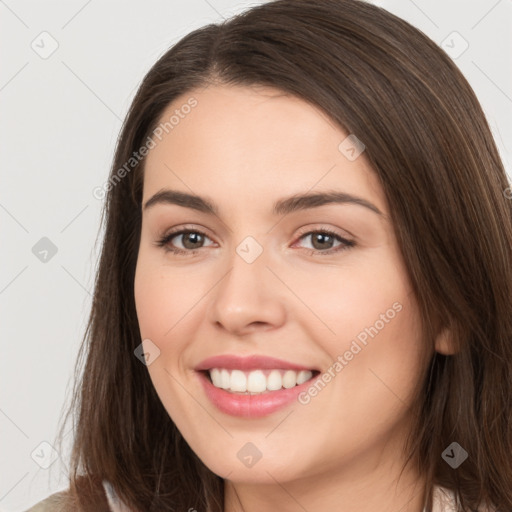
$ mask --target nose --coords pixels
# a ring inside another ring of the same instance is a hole
[[[286,320],[286,288],[281,281],[277,278],[275,269],[270,270],[268,266],[269,262],[265,250],[253,262],[249,263],[235,251],[229,260],[230,267],[212,291],[209,311],[210,321],[219,329],[223,329],[232,334],[240,336],[260,330],[268,330],[280,327]]]

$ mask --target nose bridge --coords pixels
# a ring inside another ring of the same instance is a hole
[[[248,305],[253,301],[258,300],[264,290],[264,286],[267,281],[265,274],[269,272],[266,266],[267,255],[261,243],[257,242],[254,237],[246,237],[237,246],[233,248],[232,254],[226,258],[230,269],[228,273],[219,285],[218,294],[218,300],[224,300],[227,306],[230,300],[240,301],[239,307],[244,304]]]
[[[279,299],[279,291],[273,288],[276,284],[274,277],[267,267],[268,262],[268,255],[261,242],[254,237],[248,235],[234,248],[232,254],[226,257],[226,262],[229,267],[228,271],[218,284],[213,295],[212,316],[212,321],[223,325],[227,330],[236,331],[241,331],[248,326],[255,323],[275,324],[280,322],[283,314],[283,305]]]

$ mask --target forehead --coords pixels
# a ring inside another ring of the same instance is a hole
[[[165,110],[160,119],[160,139],[153,137],[155,145],[149,152],[145,163],[144,200],[164,187],[204,195],[218,195],[221,201],[239,201],[241,205],[262,201],[273,202],[272,198],[311,190],[336,189],[366,197],[382,210],[386,211],[386,202],[376,176],[366,160],[364,152],[354,160],[348,159],[343,151],[349,134],[337,125],[321,110],[301,99],[274,88],[258,86],[249,87],[217,85],[191,91],[175,99]]]

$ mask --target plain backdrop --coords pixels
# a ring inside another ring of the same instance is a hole
[[[91,192],[107,179],[120,126],[140,81],[159,56],[191,30],[229,17],[259,2],[228,0],[68,0],[64,1],[0,0],[0,42],[1,161],[0,218],[2,228],[0,290],[2,349],[0,359],[0,511],[22,511],[48,495],[67,487],[66,468],[69,453],[57,454],[52,447],[62,409],[72,389],[73,367],[91,304],[92,288],[101,243],[100,218],[102,203]],[[511,174],[512,128],[512,79],[510,51],[512,47],[512,2],[508,0],[378,0],[378,4],[413,24],[447,50],[473,87],[487,116],[510,178]]]

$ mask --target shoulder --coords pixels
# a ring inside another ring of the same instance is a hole
[[[86,508],[92,510],[97,510],[113,512],[123,512],[128,509],[123,508],[122,502],[116,499],[115,493],[113,491],[107,481],[103,481],[91,491],[88,487],[87,489],[86,499],[87,503]],[[71,495],[69,487],[68,489],[52,494],[23,512],[74,512],[80,508],[77,504],[76,498]],[[78,480],[79,489],[83,484],[84,480]]]
[[[117,495],[113,487],[107,480],[103,480],[102,484],[107,498],[108,504],[110,508],[108,509],[112,512],[130,512],[130,510]]]
[[[453,491],[444,487],[439,486],[435,486],[433,493],[433,512],[451,512],[456,510],[455,496]]]
[[[434,487],[433,500],[433,512],[454,512],[458,511],[454,491],[444,487],[437,486]],[[481,504],[476,512],[497,512],[494,507],[487,507]]]
[[[68,493],[67,491],[62,491],[53,494],[32,506],[31,508],[26,510],[25,512],[57,512],[64,511],[64,507],[67,501]]]

